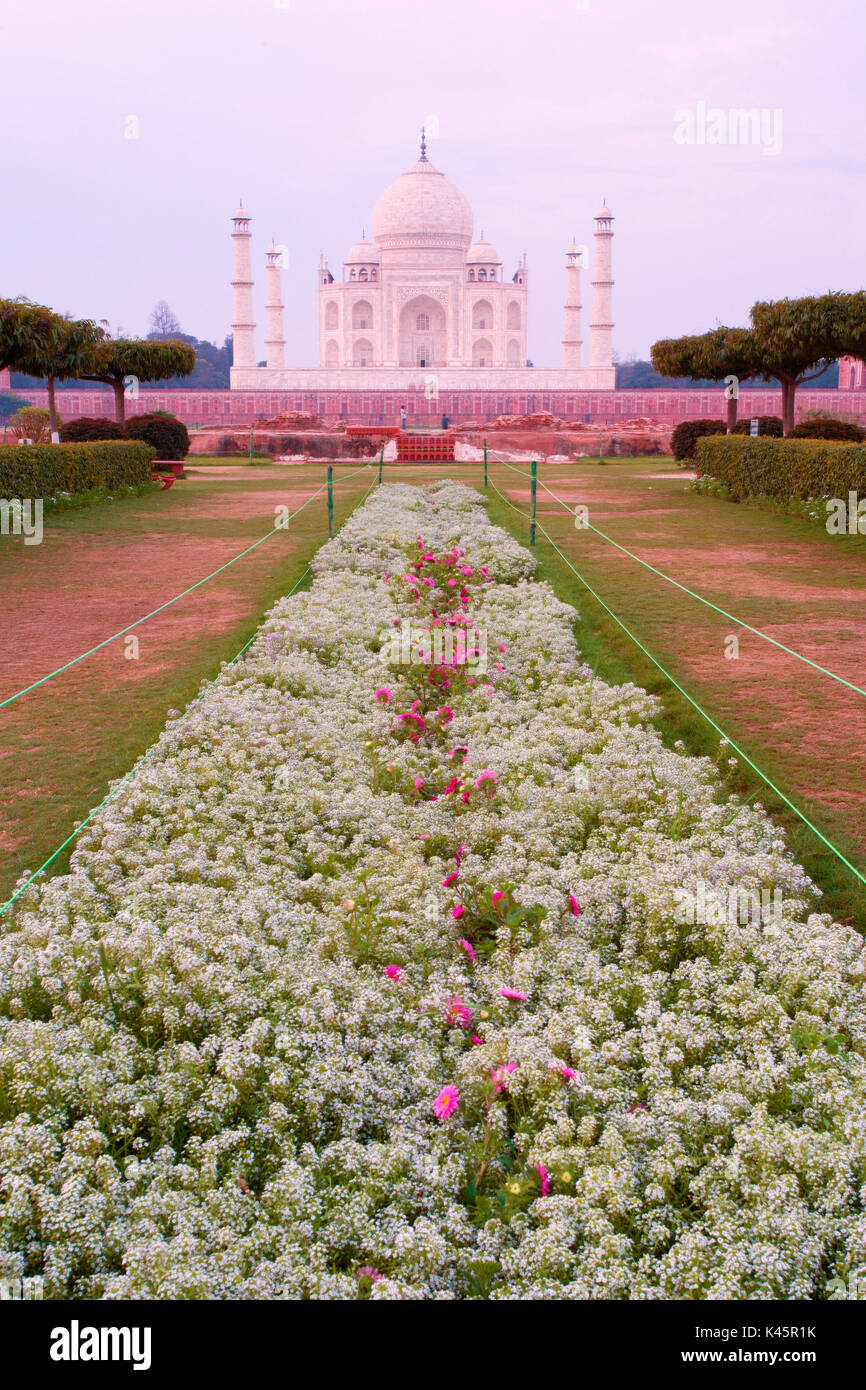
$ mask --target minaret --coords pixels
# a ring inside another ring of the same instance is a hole
[[[591,326],[591,347],[590,366],[609,367],[613,365],[612,352],[612,286],[612,264],[613,214],[604,203],[595,219],[596,225],[592,288],[593,292],[593,314]]]
[[[233,218],[233,323],[233,366],[238,367],[252,367],[256,366],[255,353],[255,327],[253,301],[253,285],[250,244],[251,240],[250,216],[241,203]]]
[[[573,241],[566,253],[566,293],[564,311],[563,368],[575,370],[580,368],[582,343],[581,334],[581,296],[580,275],[584,260],[584,250]]]
[[[283,328],[283,312],[281,276],[282,252],[273,242],[266,254],[266,360],[268,368],[283,368],[285,342]]]

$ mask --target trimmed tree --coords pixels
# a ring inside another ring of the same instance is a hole
[[[764,374],[762,364],[758,360],[754,335],[748,329],[720,326],[705,334],[657,341],[651,349],[651,364],[659,374],[666,377],[683,377],[695,380],[723,380],[733,374],[740,381]],[[736,425],[738,402],[736,392],[732,392],[727,399],[727,432],[731,433]]]
[[[757,302],[751,308],[752,329],[764,376],[777,378],[781,384],[783,405],[782,416],[785,435],[794,427],[796,390],[798,386],[821,375],[828,365],[841,356],[850,355],[861,358],[866,356],[866,291],[852,292],[833,292],[820,296]]]
[[[195,366],[195,349],[189,345],[176,340],[149,340],[115,339],[100,342],[88,356],[84,369],[77,373],[78,379],[98,382],[112,386],[115,402],[115,417],[118,423],[125,423],[125,382],[131,376],[137,383],[163,381],[169,378],[190,376]]]
[[[58,380],[77,379],[82,366],[104,337],[104,330],[92,321],[71,319],[23,298],[13,300],[0,300],[0,369],[5,367],[47,380],[50,429],[59,432],[60,425],[55,402],[55,385]]]

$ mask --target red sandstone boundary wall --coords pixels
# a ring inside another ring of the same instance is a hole
[[[672,426],[687,418],[726,418],[724,390],[515,391],[511,392],[444,391],[436,402],[426,399],[421,391],[371,391],[339,392],[183,390],[143,389],[137,399],[126,401],[128,416],[166,409],[190,426],[251,425],[290,410],[314,411],[326,426],[339,422],[361,425],[401,425],[400,408],[406,406],[408,425],[441,426],[444,416],[450,425],[476,423],[480,427],[501,415],[524,415],[546,410],[564,420],[604,425],[644,416]],[[113,395],[107,390],[70,388],[57,391],[57,405],[63,419],[91,416],[114,417]],[[798,413],[816,409],[866,416],[866,390],[805,390],[797,392]],[[781,414],[781,392],[773,389],[744,389],[739,396],[739,417]],[[47,406],[47,391],[19,390],[31,404]]]

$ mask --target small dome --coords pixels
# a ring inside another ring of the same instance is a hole
[[[604,202],[600,210],[596,215],[596,219],[601,218],[608,219],[614,217],[611,211],[607,206]]]
[[[378,263],[380,259],[379,251],[369,241],[362,239],[352,246],[346,258],[346,263]]]
[[[466,263],[488,263],[500,264],[497,250],[487,240],[479,240],[468,251],[466,257]]]
[[[241,204],[233,215],[233,220],[242,219],[250,220],[250,214],[248,210],[244,208],[242,204]]]

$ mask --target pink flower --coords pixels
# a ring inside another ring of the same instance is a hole
[[[459,879],[459,871],[454,871],[446,876],[446,877],[442,882],[442,887],[447,887]]]
[[[411,711],[400,713],[397,717],[398,720],[415,723],[419,732],[424,732],[426,728],[425,721],[416,713]],[[418,741],[418,733],[412,735],[413,741]]]
[[[393,980],[399,981],[404,978],[405,972],[403,968],[396,964],[388,964],[383,971],[383,976]]]
[[[577,1073],[563,1064],[559,1065],[551,1064],[549,1068],[550,1072],[557,1073],[567,1080],[577,1079]]]
[[[493,904],[497,905],[504,895],[504,892],[501,890],[496,890],[491,894]]]
[[[460,998],[455,996],[446,1002],[445,1019],[453,1026],[458,1026],[462,1028],[467,1028],[471,1021],[471,1011]]]
[[[386,571],[384,575],[384,580],[386,580],[387,581],[390,577],[390,571]]]
[[[494,1084],[496,1093],[502,1090],[509,1076],[517,1070],[518,1064],[513,1062],[509,1062],[494,1070],[491,1074],[491,1080]]]
[[[356,1277],[360,1279],[365,1277],[370,1279],[373,1283],[383,1280],[384,1276],[372,1266],[362,1266],[358,1268]]]
[[[435,1114],[441,1120],[447,1119],[458,1107],[460,1100],[459,1093],[456,1087],[451,1084],[442,1088],[434,1103],[433,1108]]]
[[[375,691],[375,698],[387,704],[392,699],[391,694],[389,689],[385,687],[381,687]]]
[[[464,938],[460,938],[458,943],[466,953],[469,958],[470,962],[474,964],[476,960],[476,953],[474,948],[469,941]]]
[[[444,794],[447,795],[458,789],[461,784],[459,777],[453,776],[447,784],[444,790]]]
[[[483,1045],[483,1039],[482,1039],[473,1033],[471,1041],[472,1045]]]
[[[504,653],[506,652],[506,648],[503,643],[498,643],[497,645],[499,650]]]
[[[500,995],[509,999],[519,1001],[524,1001],[528,998],[527,994],[509,987],[504,987],[499,990]]]
[[[414,779],[414,785],[417,790],[421,789],[423,785],[423,777],[419,776]]]
[[[452,909],[452,916],[458,920],[464,915],[465,909],[462,904],[456,904]]]
[[[580,914],[580,908],[577,900],[574,894],[569,894],[569,904],[572,915],[576,917]]]
[[[439,714],[443,724],[447,725],[454,719],[454,712],[452,708],[446,705],[440,709]]]
[[[459,869],[461,862],[464,853],[467,848],[467,844],[461,844],[455,854],[455,863]]]
[[[487,768],[482,771],[476,780],[475,785],[477,789],[482,789],[486,782],[492,782],[491,796],[495,792],[495,788],[498,783],[498,777],[491,769]]]
[[[548,1172],[544,1165],[536,1163],[535,1167],[540,1179],[541,1193],[541,1197],[548,1197],[550,1190],[550,1181]]]

